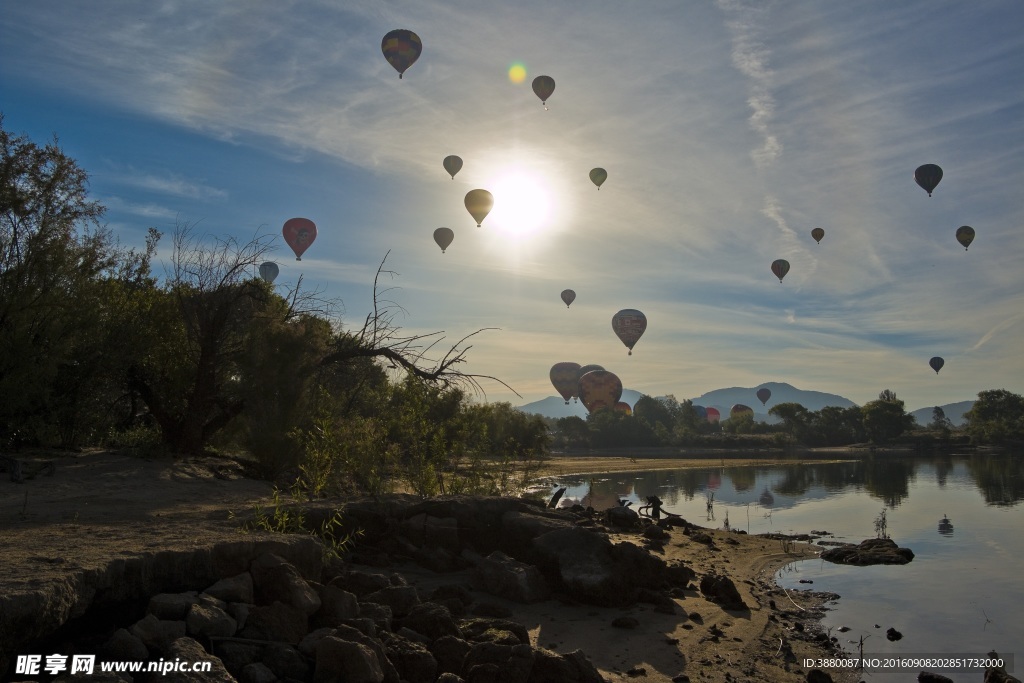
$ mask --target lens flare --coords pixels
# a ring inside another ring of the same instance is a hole
[[[509,67],[508,74],[509,79],[512,83],[519,84],[525,81],[527,74],[525,66],[520,62],[515,62]]]

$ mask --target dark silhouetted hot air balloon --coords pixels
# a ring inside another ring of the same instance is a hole
[[[720,422],[720,411],[717,409],[709,406],[706,410],[706,418],[708,422],[714,424]]]
[[[944,359],[940,357],[932,357],[929,361],[930,367],[938,374],[941,369],[944,365]]]
[[[555,88],[555,80],[549,76],[542,75],[536,77],[533,81],[532,85],[533,91],[541,100],[546,109],[546,101],[551,95]]]
[[[553,385],[568,405],[570,398],[577,395],[578,377],[578,372],[581,366],[577,363],[573,362],[560,362],[552,366],[549,373],[550,379]]]
[[[471,215],[477,223],[477,227],[481,227],[481,223],[491,210],[494,203],[492,194],[486,190],[480,189],[474,189],[467,193],[465,200],[465,206]]]
[[[414,32],[404,29],[395,29],[386,34],[382,40],[381,49],[386,59],[398,72],[401,80],[405,71],[414,64],[422,52],[422,43],[419,37]]]
[[[975,230],[969,226],[962,226],[956,230],[956,240],[967,250],[969,246],[973,241],[975,237]]]
[[[825,233],[821,227],[812,229],[811,234],[812,238],[819,244],[822,238],[823,238]]]
[[[627,402],[619,401],[612,407],[615,412],[619,412],[627,416],[632,416],[632,410],[631,406]]]
[[[577,374],[577,383],[584,374],[593,371],[600,370],[604,370],[603,366],[595,364],[590,364],[582,366],[578,371]]]
[[[451,175],[452,179],[461,169],[463,165],[463,161],[459,156],[453,155],[448,155],[443,161],[443,168]]]
[[[748,414],[753,415],[754,412],[752,408],[743,404],[736,404],[731,407],[730,412],[730,419],[735,418],[739,416],[744,414]]]
[[[435,230],[433,234],[434,240],[442,250],[442,253],[445,253],[446,248],[451,244],[454,238],[454,232],[450,229],[446,227],[442,227]]]
[[[605,169],[601,168],[595,168],[590,171],[589,177],[599,190],[601,186],[606,180],[608,175]]]
[[[790,265],[789,262],[783,259],[777,259],[771,265],[771,271],[779,278],[780,284],[790,269]]]
[[[698,405],[692,405],[692,409],[695,415],[700,419],[707,420],[708,415],[707,410],[704,406]]]
[[[756,393],[757,398],[761,401],[763,405],[766,405],[767,400],[769,400],[772,392],[767,388],[762,387]]]
[[[274,282],[279,274],[279,266],[273,262],[264,262],[259,267],[259,273],[261,278],[265,281],[271,284]]]
[[[579,381],[578,392],[580,400],[585,406],[589,412],[593,413],[599,410],[613,407],[621,399],[622,389],[622,383],[615,374],[605,370],[595,370],[582,375]]]
[[[296,256],[296,260],[301,261],[301,256],[315,240],[317,235],[317,228],[314,222],[305,218],[292,218],[285,222],[282,231],[285,241],[292,249]]]
[[[568,308],[575,299],[577,294],[571,289],[566,289],[561,292],[561,298]]]
[[[938,165],[932,164],[926,164],[918,167],[915,171],[914,176],[916,183],[927,192],[929,197],[931,196],[933,191],[943,177],[943,171]]]
[[[644,333],[647,326],[647,319],[641,311],[634,309],[622,309],[612,317],[612,328],[616,335],[629,350],[628,356],[632,354],[632,349]]]

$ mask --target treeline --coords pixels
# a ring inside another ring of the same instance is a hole
[[[689,400],[678,401],[673,396],[654,398],[645,395],[636,402],[632,416],[606,410],[591,414],[585,419],[573,416],[550,421],[553,447],[559,449],[645,447],[717,447],[798,446],[814,447],[904,443],[922,444],[947,443],[1010,445],[1024,443],[1024,397],[1002,389],[980,392],[972,409],[965,414],[966,426],[956,428],[939,407],[934,408],[932,422],[919,426],[913,416],[906,412],[904,403],[890,390],[883,390],[877,399],[862,406],[830,407],[812,411],[797,403],[780,403],[770,409],[769,414],[780,419],[777,424],[758,422],[748,412],[713,424],[700,417]]]
[[[375,282],[374,311],[358,329],[345,329],[334,314],[336,304],[301,288],[277,289],[256,276],[258,265],[269,258],[270,239],[258,235],[246,243],[197,235],[189,226],[179,226],[173,234],[168,266],[160,278],[152,272],[157,246],[163,236],[151,228],[144,250],[125,249],[101,223],[105,208],[88,198],[86,173],[53,142],[41,146],[5,130],[0,121],[0,448],[111,446],[196,455],[214,449],[246,452],[267,477],[296,471],[304,487],[316,491],[348,486],[376,492],[387,490],[399,481],[422,493],[501,490],[546,451],[549,435],[542,420],[522,414],[509,404],[474,404],[466,394],[483,378],[462,372],[466,339],[445,349],[438,335],[408,336],[394,323],[396,310],[380,305]]]

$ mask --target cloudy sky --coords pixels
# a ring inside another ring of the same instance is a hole
[[[410,334],[443,330],[450,343],[480,328],[499,328],[475,336],[466,371],[500,377],[523,396],[486,382],[486,399],[523,403],[554,394],[547,372],[558,361],[601,364],[642,393],[692,398],[715,388],[780,381],[865,403],[889,387],[913,409],[973,398],[980,390],[1002,388],[1024,394],[1024,4],[1016,0],[967,3],[950,1],[776,2],[757,0],[478,3],[471,0],[151,2],[0,1],[0,105],[7,129],[43,141],[54,135],[91,175],[91,191],[108,208],[107,221],[124,244],[140,245],[150,225],[168,234],[181,222],[212,236],[275,235],[282,290],[297,280],[343,302],[343,323],[357,327],[370,309],[373,273],[388,251],[390,298],[407,311],[398,319]],[[380,52],[381,37],[396,27],[414,30],[423,41],[423,54],[401,80]],[[630,357],[611,330],[612,314],[627,307],[644,311],[649,327]],[[279,235],[284,220],[300,216],[316,221],[320,236],[299,263]],[[478,229],[462,204],[467,190],[491,189],[496,207]],[[912,179],[916,166],[937,163],[946,173],[931,199]],[[542,73],[557,82],[546,111],[529,84]],[[978,237],[966,253],[953,236],[960,225],[974,226]],[[456,233],[444,255],[431,236],[442,225]],[[466,163],[453,181],[440,164],[451,153]],[[793,266],[781,285],[768,268],[781,257]],[[587,177],[592,167],[606,168],[609,177],[599,191]],[[567,287],[578,294],[568,310],[558,296]],[[509,68],[525,66],[526,81],[514,83]],[[928,366],[933,355],[946,358],[938,376]],[[826,232],[819,245],[809,235],[818,226]]]

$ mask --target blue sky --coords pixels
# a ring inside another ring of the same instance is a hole
[[[866,402],[889,387],[913,409],[973,398],[980,390],[1002,388],[1024,394],[1024,75],[1024,4],[1017,2],[766,2],[751,0],[551,3],[401,2],[19,2],[0,0],[0,105],[8,129],[43,141],[53,134],[90,174],[93,195],[108,207],[107,223],[125,244],[140,246],[148,226],[170,233],[181,221],[213,236],[279,235],[284,220],[301,215],[317,222],[320,236],[299,263],[278,237],[282,288],[299,278],[342,302],[342,324],[357,327],[370,309],[373,272],[388,250],[393,299],[407,311],[399,321],[410,334],[444,330],[450,342],[481,328],[501,328],[475,336],[466,371],[500,377],[524,397],[485,382],[486,398],[520,404],[554,394],[547,372],[555,362],[600,363],[643,394],[694,397],[715,388],[781,381]],[[380,38],[395,27],[415,30],[424,52],[401,80],[380,54]],[[611,331],[611,315],[623,308],[640,308],[650,321],[631,357]],[[494,191],[496,208],[478,229],[462,205],[465,192],[478,187]],[[915,167],[938,163],[946,173],[931,199],[912,180]],[[546,112],[528,84],[541,73],[556,79]],[[455,240],[443,256],[431,236],[441,225],[455,230]],[[959,225],[973,225],[978,237],[966,253],[953,237]],[[440,166],[446,155],[459,154],[466,164],[453,181]],[[779,257],[793,266],[781,285],[768,268]],[[592,167],[607,168],[609,178],[598,192],[587,176]],[[512,83],[507,72],[515,61],[526,66],[526,83]],[[566,287],[578,293],[568,311],[558,297]],[[939,376],[927,364],[937,354],[947,361]],[[826,230],[820,245],[809,236],[815,226]]]

